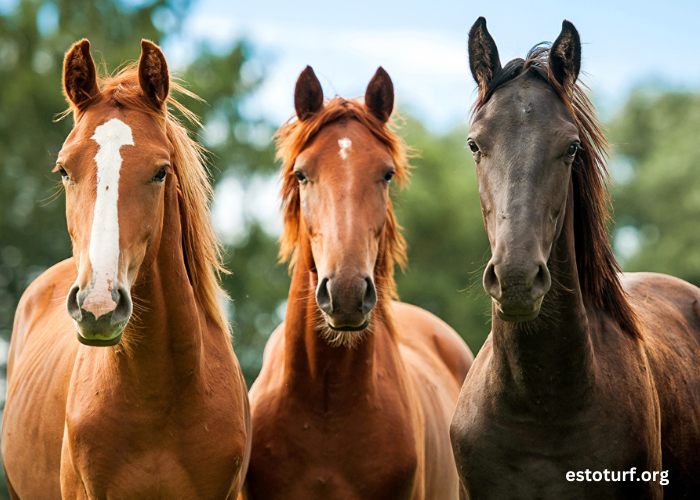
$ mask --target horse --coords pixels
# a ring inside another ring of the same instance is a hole
[[[220,247],[210,221],[208,205],[212,191],[204,164],[204,150],[192,139],[168,106],[196,120],[195,116],[169,95],[170,89],[188,92],[170,78],[166,61],[159,47],[144,39],[139,63],[127,66],[112,77],[98,77],[87,40],[81,40],[66,53],[62,83],[75,123],[56,160],[65,190],[67,220],[74,256],[53,266],[36,279],[23,294],[16,313],[7,369],[8,393],[2,428],[2,457],[12,499],[108,498],[229,499],[237,498],[250,454],[250,420],[246,386],[232,346],[219,283]]]
[[[492,330],[464,384],[451,426],[451,438],[465,499],[673,499],[700,498],[700,289],[677,278],[653,273],[621,274],[608,238],[609,182],[605,165],[608,144],[584,86],[577,81],[581,63],[581,41],[575,26],[566,20],[555,43],[535,46],[524,59],[516,59],[501,67],[497,47],[481,17],[470,30],[468,46],[470,68],[479,90],[467,142],[475,161],[484,222],[492,253],[483,275],[483,286],[492,298]]]
[[[296,115],[276,133],[281,172],[284,227],[281,239],[280,260],[290,260],[291,283],[285,321],[273,332],[265,348],[262,371],[250,390],[254,446],[243,492],[244,499],[345,499],[457,499],[458,480],[449,440],[449,424],[459,390],[474,357],[462,339],[445,323],[426,311],[395,300],[394,265],[406,263],[406,246],[392,209],[389,185],[393,181],[403,184],[409,169],[405,143],[388,125],[394,102],[393,82],[381,66],[367,87],[364,102],[337,97],[324,103],[321,85],[311,67],[307,67],[297,80],[294,97]]]

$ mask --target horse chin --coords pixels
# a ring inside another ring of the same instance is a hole
[[[79,333],[77,333],[77,338],[80,343],[84,345],[95,347],[107,347],[114,346],[121,342],[122,335],[121,331],[117,336],[111,339],[105,339],[107,340],[99,339],[93,339],[84,337]]]
[[[331,347],[339,347],[354,348],[361,343],[365,335],[369,331],[370,325],[370,315],[368,314],[363,323],[357,326],[333,326],[331,320],[324,313],[324,325],[320,328],[321,335]]]
[[[361,325],[357,326],[342,326],[336,327],[332,325],[330,321],[327,320],[327,324],[330,329],[336,332],[359,332],[364,330],[368,328],[370,323],[370,316],[368,315],[365,320]]]
[[[108,347],[117,345],[121,342],[123,331],[126,325],[126,321],[125,324],[116,326],[110,331],[104,332],[89,332],[81,331],[81,328],[77,325],[76,337],[81,344],[93,347]]]
[[[538,299],[534,304],[528,306],[522,305],[506,307],[494,300],[496,307],[497,316],[503,321],[514,323],[525,322],[532,321],[538,317],[541,309],[542,299]]]

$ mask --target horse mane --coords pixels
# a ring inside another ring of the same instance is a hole
[[[550,50],[549,44],[538,44],[529,51],[525,59],[514,59],[495,75],[489,87],[480,91],[472,110],[472,118],[488,101],[498,88],[526,74],[538,75],[553,88],[572,114],[579,130],[581,145],[573,163],[574,223],[576,260],[579,281],[584,297],[614,318],[626,332],[637,338],[642,337],[637,316],[620,281],[621,268],[615,258],[608,236],[609,225],[612,220],[609,207],[611,203],[609,191],[610,177],[606,167],[609,145],[605,137],[602,125],[598,119],[594,107],[586,93],[589,89],[578,81],[569,89],[564,88],[554,76],[548,62]]]
[[[150,114],[163,124],[165,133],[173,148],[172,167],[178,181],[178,196],[182,234],[182,247],[189,279],[196,298],[203,308],[207,317],[217,325],[226,335],[230,335],[230,328],[221,298],[227,296],[219,283],[220,273],[227,273],[222,263],[222,247],[216,235],[210,217],[209,206],[213,196],[213,189],[209,180],[206,164],[206,149],[190,137],[180,119],[173,114],[171,107],[195,126],[201,126],[198,117],[171,95],[167,96],[166,106],[159,108],[144,96],[138,84],[138,66],[136,62],[125,66],[112,75],[98,76],[98,86],[102,91],[79,109],[73,105],[60,117],[73,113],[77,121],[91,104],[105,101],[113,105],[139,111]],[[197,99],[201,99],[178,82],[170,80],[170,90]]]
[[[290,273],[296,263],[300,235],[300,206],[299,185],[293,170],[297,157],[323,127],[341,120],[356,120],[366,127],[376,138],[386,146],[393,160],[396,171],[394,176],[399,186],[403,186],[408,179],[410,167],[408,160],[410,153],[403,139],[396,134],[393,122],[383,123],[367,110],[364,104],[355,99],[347,100],[340,97],[336,97],[331,100],[327,100],[321,110],[304,121],[292,118],[279,128],[275,134],[277,149],[276,159],[282,161],[280,175],[282,183],[281,193],[284,228],[280,240],[280,262],[289,261]],[[394,268],[396,263],[404,270],[407,262],[406,243],[401,233],[401,228],[396,219],[390,198],[388,204],[383,244],[380,248],[375,273],[376,286],[378,293],[378,306],[386,302],[382,298],[397,298],[394,276]],[[388,311],[384,315],[388,320]]]

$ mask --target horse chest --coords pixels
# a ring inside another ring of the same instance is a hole
[[[75,473],[72,483],[84,485],[90,498],[225,498],[238,478],[243,460],[246,439],[242,412],[236,412],[241,402],[226,398],[192,397],[176,401],[142,402],[135,400],[118,403],[106,396],[103,401],[94,399],[92,405],[85,405],[85,400],[69,401],[63,445],[62,462],[71,464],[73,472],[62,466],[62,484],[71,484],[70,476]]]
[[[409,500],[415,498],[416,486],[420,481],[418,448],[411,423],[394,416],[383,415],[372,405],[358,405],[353,412],[342,414],[310,412],[302,408],[291,408],[274,418],[265,417],[253,422],[255,432],[250,466],[246,482],[250,499],[331,499],[335,500],[384,499]]]
[[[484,402],[476,395],[467,406],[459,406],[452,427],[452,438],[457,466],[471,498],[486,499],[539,499],[658,498],[659,485],[636,481],[609,480],[569,481],[566,473],[582,471],[614,471],[618,474],[636,467],[638,478],[641,471],[654,470],[653,455],[646,449],[646,437],[620,407],[619,415],[605,414],[595,402],[585,411],[563,420],[542,415],[513,414],[494,401]]]

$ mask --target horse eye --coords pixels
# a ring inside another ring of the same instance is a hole
[[[163,166],[156,174],[152,179],[155,182],[161,182],[165,179],[167,172],[167,168]]]
[[[392,179],[395,173],[394,171],[390,171],[385,174],[383,180],[387,183],[389,183]]]
[[[69,176],[67,172],[63,167],[63,166],[58,165],[58,170],[63,179],[68,179]]]
[[[475,153],[479,151],[479,149],[477,145],[474,141],[470,140],[466,142],[472,152]]]
[[[301,171],[295,171],[294,173],[296,177],[300,184],[305,184],[307,181],[307,179]]]
[[[577,143],[572,143],[567,150],[567,155],[570,157],[574,157],[577,152],[579,148],[579,144]]]

